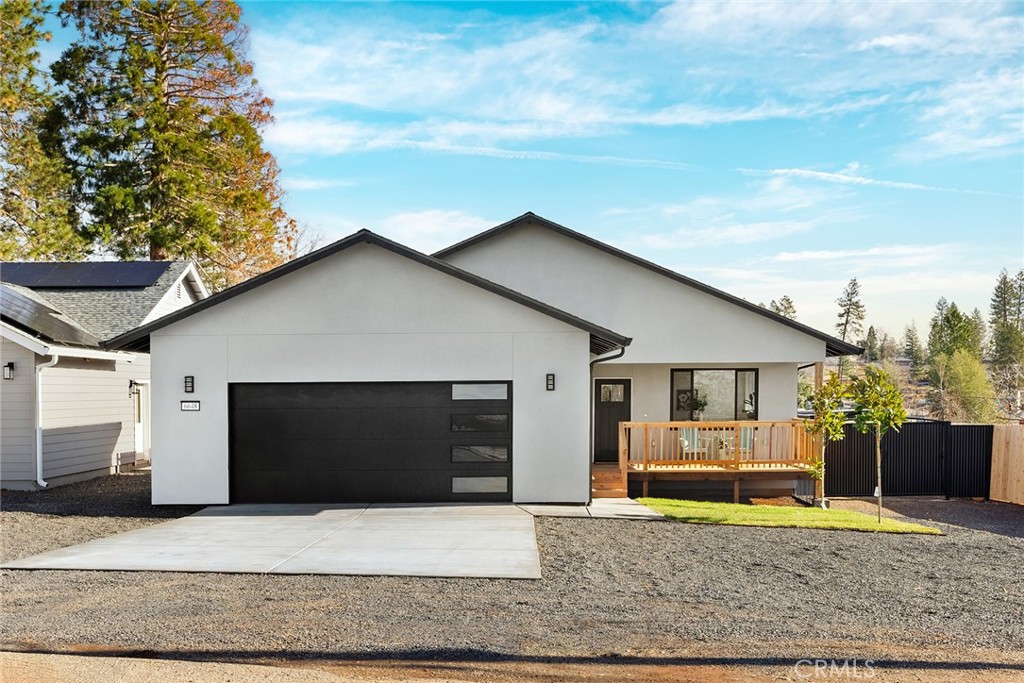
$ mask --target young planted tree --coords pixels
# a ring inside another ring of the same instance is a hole
[[[863,332],[863,323],[866,313],[865,307],[860,298],[860,285],[856,278],[852,278],[847,285],[842,294],[836,301],[839,306],[838,318],[835,328],[840,339],[846,341],[857,338]],[[840,357],[838,366],[840,379],[845,366],[845,357]]]
[[[828,443],[841,440],[845,437],[843,427],[847,417],[842,411],[843,399],[848,396],[849,390],[836,373],[830,373],[829,379],[812,395],[810,400],[814,413],[813,419],[803,421],[807,431],[816,437],[820,450],[820,457],[815,461],[812,476],[819,484],[820,489],[818,495],[822,509],[827,509],[827,501],[825,487],[825,452]]]
[[[882,501],[882,462],[881,439],[890,430],[898,431],[907,418],[902,397],[896,385],[885,371],[870,365],[865,368],[863,377],[851,377],[850,394],[854,403],[855,416],[854,421],[859,431],[873,434],[875,442],[876,464],[876,491],[878,510],[878,522],[881,523]]]
[[[285,260],[294,225],[282,209],[276,160],[262,148],[261,129],[271,121],[271,101],[261,93],[245,55],[247,33],[238,6],[230,0],[114,0],[107,2],[64,1],[60,8],[62,21],[74,24],[80,36],[51,68],[62,93],[48,121],[72,172],[89,236],[122,258],[191,258],[199,261],[216,286],[232,282],[241,268],[267,269]]]
[[[0,5],[0,260],[40,260],[81,258],[87,253],[89,244],[74,231],[70,198],[71,180],[59,158],[47,153],[39,135],[40,124],[52,101],[51,84],[39,68],[39,43],[50,40],[50,34],[42,29],[48,6],[40,0],[4,0]]]

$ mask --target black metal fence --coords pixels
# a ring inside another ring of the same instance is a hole
[[[991,425],[957,425],[936,421],[915,421],[904,424],[898,432],[891,431],[882,438],[883,495],[943,495],[949,497],[987,497],[989,493],[993,429]],[[871,496],[875,487],[875,456],[873,435],[859,433],[851,423],[844,426],[845,439],[830,443],[826,450],[826,494],[830,496]]]

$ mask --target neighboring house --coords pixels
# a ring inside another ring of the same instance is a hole
[[[101,342],[205,298],[208,294],[193,264],[186,262],[82,262],[42,263],[0,262],[0,364],[4,372],[0,385],[0,487],[24,489],[63,484],[112,473],[118,466],[149,458],[149,354],[105,350]]]
[[[153,353],[153,503],[440,501],[587,502],[591,496],[592,461],[610,459],[618,450],[612,437],[620,420],[691,420],[693,393],[709,398],[704,419],[792,419],[795,415],[798,366],[823,362],[826,356],[860,352],[856,347],[530,214],[430,257],[365,230],[108,342],[109,349]]]

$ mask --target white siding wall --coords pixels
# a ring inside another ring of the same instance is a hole
[[[712,364],[727,367],[766,363],[806,363],[823,360],[825,343],[784,325],[542,227],[529,225],[518,227],[447,257],[448,262],[633,338],[633,342],[622,359],[624,363]]]
[[[625,364],[602,363],[595,366],[595,378],[631,378],[631,417],[633,421],[670,421],[671,372],[672,368],[698,369],[702,368],[721,369],[723,365],[693,364]],[[787,420],[795,417],[797,389],[797,365],[779,363],[742,365],[747,369],[758,369],[759,395],[758,420]]]
[[[13,361],[15,365],[15,377],[11,380],[0,380],[0,486],[15,485],[19,482],[31,482],[35,480],[34,429],[34,361],[35,355],[30,351],[5,339],[0,339],[0,365]]]
[[[117,453],[134,452],[134,402],[128,395],[128,380],[149,380],[149,355],[135,353],[135,363],[61,358],[57,366],[43,370],[43,477],[52,485],[81,479],[86,473],[103,474],[111,472]],[[0,381],[0,464],[3,485],[20,488],[35,486],[35,364],[49,360],[6,340],[1,340],[3,363],[13,359],[16,363],[15,380]]]
[[[137,353],[135,363],[62,358],[57,366],[43,370],[43,436],[44,478],[55,478],[95,471],[113,472],[117,454],[134,452],[134,401],[128,394],[129,381],[149,379],[149,356]]]
[[[588,416],[589,376],[589,334],[375,246],[358,245],[153,333],[153,503],[228,503],[228,384],[232,382],[306,382],[508,380],[513,381],[513,498],[518,502],[586,502],[589,497]],[[559,386],[555,392],[544,391],[545,373],[556,372]],[[180,412],[180,400],[200,400],[201,412]],[[183,376],[195,376],[195,394],[183,394]]]
[[[179,281],[176,285],[172,286],[164,295],[158,303],[142,322],[144,324],[162,317],[191,304],[196,300],[187,284]]]

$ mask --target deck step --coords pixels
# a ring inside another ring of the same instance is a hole
[[[623,473],[616,464],[602,464],[594,464],[592,471],[592,498],[628,498],[628,492],[625,486],[625,478]]]

